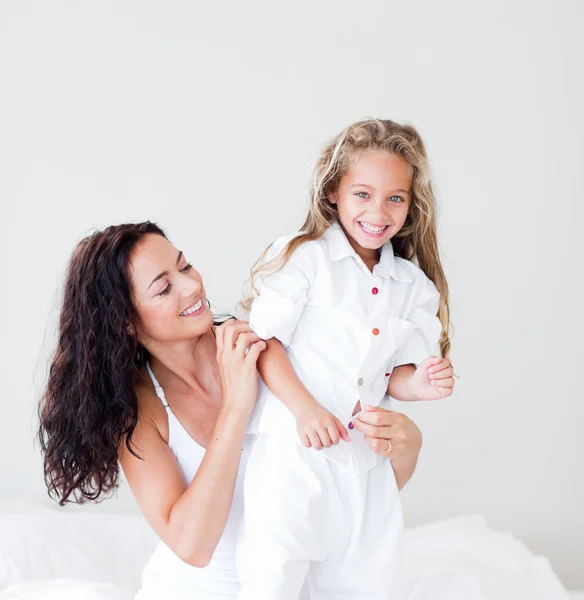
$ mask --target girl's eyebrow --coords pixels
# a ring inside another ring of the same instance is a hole
[[[367,184],[356,183],[356,184],[351,185],[349,189],[356,187],[363,187],[371,189],[375,189],[374,187]],[[405,194],[411,194],[409,190],[399,188],[399,189],[392,190],[392,193],[397,192]]]

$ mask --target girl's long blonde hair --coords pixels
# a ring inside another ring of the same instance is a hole
[[[440,294],[440,304],[438,313],[442,326],[440,341],[441,356],[448,357],[450,348],[449,329],[449,294],[448,285],[439,256],[436,226],[436,203],[430,179],[430,172],[425,148],[420,135],[414,127],[396,123],[390,120],[368,119],[348,126],[325,146],[315,166],[310,183],[310,205],[308,214],[299,234],[290,241],[277,257],[264,264],[265,257],[270,247],[265,250],[252,268],[250,290],[240,305],[248,312],[257,294],[257,290],[254,284],[258,275],[276,272],[284,266],[298,247],[306,242],[318,239],[338,217],[336,205],[329,202],[329,197],[337,191],[342,177],[348,173],[351,162],[360,154],[374,151],[391,153],[402,157],[411,165],[413,172],[412,201],[410,211],[403,227],[391,240],[396,255],[416,263],[436,286]]]

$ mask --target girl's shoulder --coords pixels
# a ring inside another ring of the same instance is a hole
[[[325,247],[325,243],[322,236],[316,239],[303,241],[299,245],[295,247],[290,257],[296,261],[305,258],[312,258],[316,254],[322,252]],[[290,244],[294,240],[302,235],[302,231],[296,231],[277,238],[268,248],[265,255],[266,262],[274,259],[281,255]]]
[[[417,264],[410,260],[405,259],[401,257],[395,256],[395,267],[398,274],[402,276],[404,280],[411,284],[416,288],[426,288],[435,289],[434,284],[422,269]]]

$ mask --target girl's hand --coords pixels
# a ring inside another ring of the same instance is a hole
[[[341,439],[346,442],[350,442],[350,438],[347,430],[335,416],[315,401],[313,401],[300,410],[296,416],[297,424],[297,429],[302,445],[307,448],[313,448],[321,451],[323,447],[328,448],[333,445],[337,445]]]
[[[419,400],[437,400],[445,398],[452,395],[455,382],[454,378],[453,369],[449,360],[445,358],[435,357],[431,356],[421,363],[414,373],[410,382],[410,389],[413,395]]]
[[[354,417],[353,422],[355,429],[362,432],[365,440],[374,453],[391,460],[401,459],[409,456],[417,458],[421,447],[422,440],[420,431],[413,421],[404,414],[384,409],[380,407],[366,406],[364,410]]]
[[[266,347],[266,343],[262,340],[252,331],[247,323],[232,319],[219,326],[216,330],[217,357],[220,379],[222,387],[224,409],[236,411],[241,411],[245,414],[251,414],[256,401],[258,386],[258,378],[256,366],[259,355]]]

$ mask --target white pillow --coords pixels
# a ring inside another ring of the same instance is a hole
[[[133,592],[139,587],[142,569],[153,551],[157,541],[156,537],[142,516],[134,515],[91,514],[83,512],[58,512],[54,510],[42,510],[0,516],[0,589],[23,580],[78,579],[102,582],[109,582]]]
[[[132,595],[111,584],[70,580],[55,580],[46,582],[22,582],[11,586],[7,589],[0,593],[0,600],[132,600]]]

